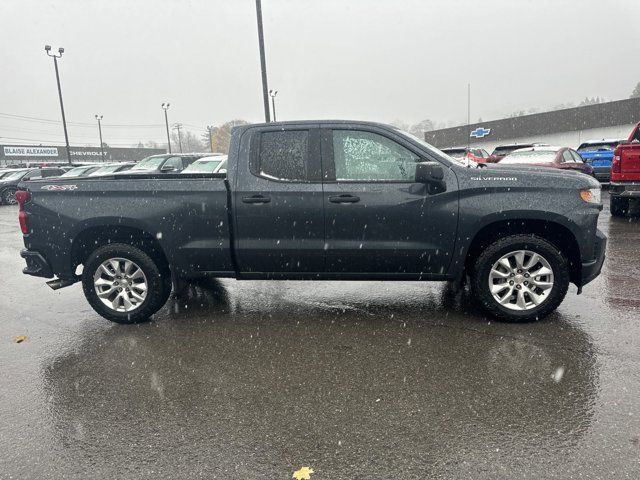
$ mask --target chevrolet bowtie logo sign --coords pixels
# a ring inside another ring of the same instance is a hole
[[[482,138],[490,134],[491,130],[490,128],[486,129],[482,127],[479,127],[474,130],[470,132],[470,137],[478,138]]]

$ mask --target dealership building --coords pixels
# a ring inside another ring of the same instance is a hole
[[[67,163],[67,154],[65,146],[25,145],[0,145],[0,166],[19,165],[29,165],[47,163]],[[141,148],[124,148],[104,147],[104,152],[98,147],[70,147],[71,163],[91,163],[105,161],[111,162],[122,161],[138,161],[150,155],[167,153],[165,149]]]
[[[566,109],[520,116],[425,132],[424,137],[427,142],[439,148],[472,146],[486,149],[490,153],[496,146],[506,144],[542,142],[553,145],[577,148],[583,141],[607,139],[627,139],[634,125],[640,122],[640,97]]]

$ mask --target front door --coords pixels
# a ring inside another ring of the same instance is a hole
[[[236,220],[236,250],[239,269],[244,274],[257,277],[277,277],[278,273],[295,273],[306,274],[324,272],[324,224],[322,187],[320,166],[319,130],[315,128],[287,126],[287,129],[268,127],[250,131],[248,162],[239,165],[234,192],[234,200]]]
[[[379,274],[383,276],[405,275],[417,278],[444,274],[449,266],[454,247],[458,212],[457,184],[454,174],[445,167],[446,192],[430,195],[425,184],[415,183],[415,163],[430,160],[414,145],[401,136],[382,129],[358,127],[352,130],[337,125],[334,129],[322,129],[322,147],[326,241],[326,273]]]

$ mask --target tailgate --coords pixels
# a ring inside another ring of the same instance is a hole
[[[640,144],[632,144],[628,145],[621,145],[621,153],[620,157],[621,163],[621,172],[624,176],[624,174],[640,173]]]

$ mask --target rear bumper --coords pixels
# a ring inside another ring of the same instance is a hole
[[[46,259],[39,252],[25,249],[20,252],[21,257],[25,259],[27,266],[23,269],[23,273],[34,276],[48,278],[52,278],[54,275],[51,267]]]
[[[610,179],[610,167],[593,167],[593,174],[596,179],[600,181],[609,181]]]
[[[640,197],[640,182],[627,182],[621,183],[615,182],[611,182],[609,191],[611,196],[628,197]]]
[[[581,284],[579,287],[586,285],[597,277],[601,272],[602,266],[605,259],[605,254],[607,238],[600,230],[596,230],[596,238],[594,245],[595,259],[587,262],[582,262],[581,277]]]

